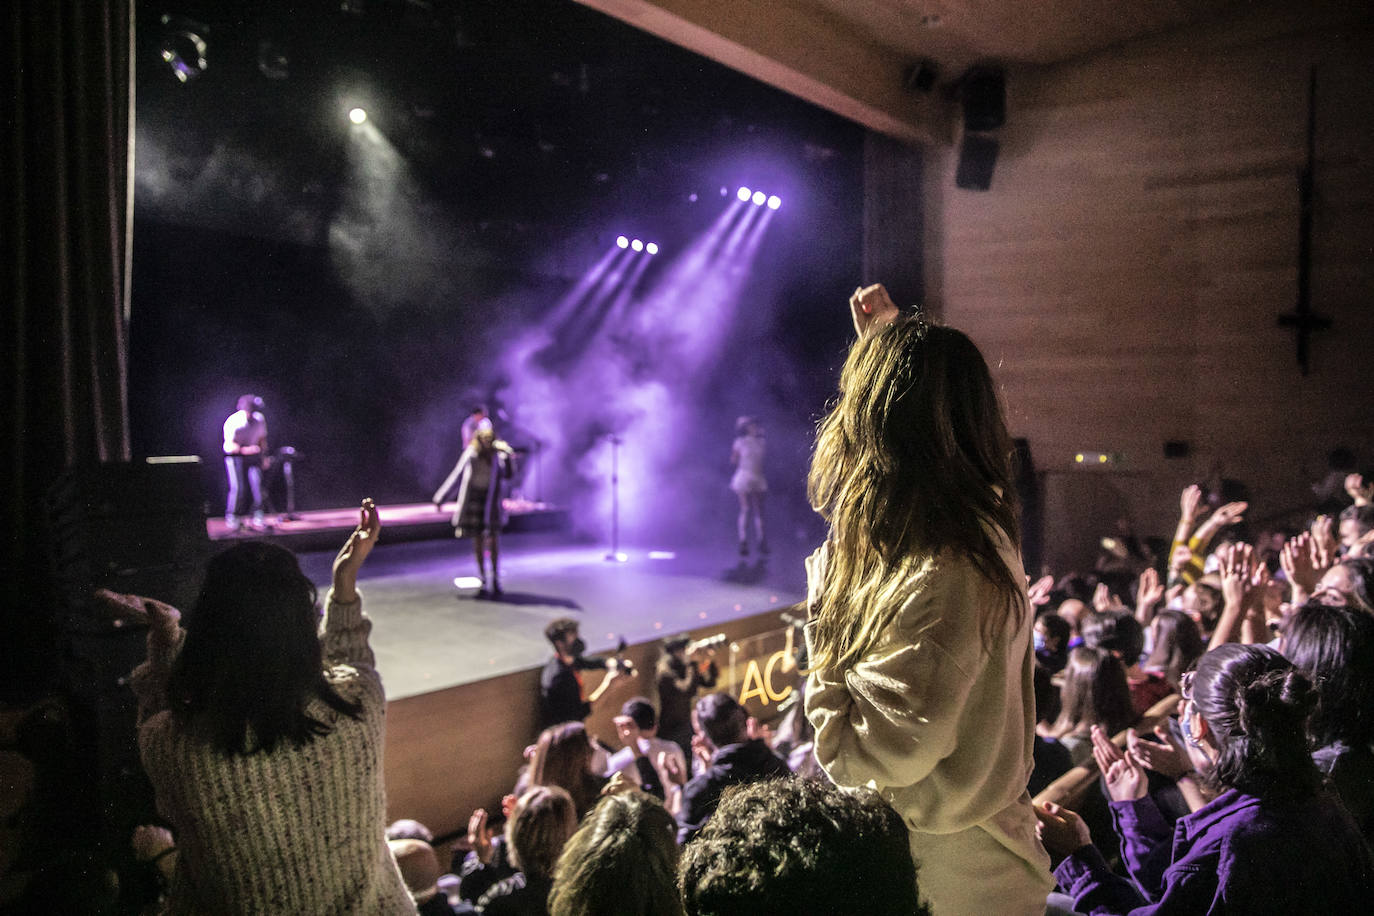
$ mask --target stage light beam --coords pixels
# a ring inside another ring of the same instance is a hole
[[[641,252],[644,248],[644,243],[638,239],[634,239],[631,243],[631,248],[636,252]]]
[[[617,237],[616,242],[617,248],[624,249],[628,247],[630,243],[629,239],[626,236],[622,235]]]
[[[349,111],[348,115],[351,122],[356,125],[362,125],[367,119],[367,113],[363,108],[355,107]]]
[[[762,206],[767,199],[765,194],[761,191],[755,191],[752,196],[752,201],[755,206]]]
[[[776,210],[780,208],[781,204],[781,199],[777,195],[773,195],[767,198],[767,205],[769,209]]]
[[[747,187],[742,187],[738,188],[737,195],[738,199],[742,201],[749,201],[752,191]]]

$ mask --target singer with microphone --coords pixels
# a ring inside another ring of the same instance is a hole
[[[658,733],[661,738],[675,742],[683,749],[686,759],[690,760],[692,735],[691,712],[699,689],[715,687],[720,672],[714,660],[717,645],[724,641],[724,637],[709,637],[694,643],[685,633],[664,639],[662,654],[656,667],[656,681],[659,698],[659,722]]]
[[[432,502],[438,510],[444,497],[457,486],[457,505],[451,520],[456,537],[472,536],[475,556],[480,580],[479,596],[502,595],[499,570],[499,532],[506,522],[503,501],[504,482],[512,477],[514,452],[508,444],[498,439],[490,427],[478,429],[444,482],[433,495]],[[486,554],[489,547],[491,563],[491,579],[487,578]]]

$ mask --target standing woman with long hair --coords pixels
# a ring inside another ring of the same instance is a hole
[[[1010,459],[1012,447],[989,371],[975,345],[962,333],[898,311],[881,284],[858,291],[849,301],[859,338],[845,360],[838,403],[820,426],[809,482],[812,504],[830,524],[829,538],[807,562],[810,664],[805,711],[816,729],[815,757],[836,785],[875,787],[906,821],[922,893],[937,916],[977,913],[1042,914],[1052,882],[1026,786],[1032,765],[1034,706],[1031,619],[1022,564]]]
[[[736,425],[736,437],[732,443],[731,463],[734,470],[729,487],[738,496],[739,508],[737,527],[740,556],[749,555],[748,537],[750,517],[752,513],[759,552],[768,554],[763,517],[763,501],[768,488],[763,469],[766,446],[762,429],[754,418],[746,416],[738,419]]]
[[[488,426],[478,428],[448,476],[431,498],[437,509],[450,490],[457,486],[457,506],[451,520],[456,538],[471,535],[480,582],[479,595],[502,595],[499,568],[499,533],[505,522],[503,502],[504,482],[512,476],[513,450]],[[491,579],[487,578],[486,556],[489,548],[491,562]]]
[[[416,913],[384,835],[386,816],[382,769],[385,697],[368,639],[371,626],[356,590],[357,573],[381,531],[377,509],[366,499],[359,524],[336,558],[321,634],[315,589],[290,551],[265,543],[241,543],[210,561],[200,595],[183,629],[175,608],[140,598],[151,619],[147,660],[130,678],[140,704],[140,758],[155,790],[158,809],[175,827],[178,853],[167,906],[171,913]]]

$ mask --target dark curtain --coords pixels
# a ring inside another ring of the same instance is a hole
[[[44,537],[44,498],[50,486],[66,468],[129,458],[126,384],[130,210],[132,0],[8,0],[3,5],[4,138],[0,190],[5,206],[3,245],[4,303],[0,303],[7,357],[4,364],[7,430],[3,447],[8,505],[4,513],[6,583],[0,656],[0,671],[34,685],[52,670],[54,603]]]

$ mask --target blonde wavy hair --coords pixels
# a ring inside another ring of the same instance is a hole
[[[808,484],[811,505],[830,523],[828,554],[818,603],[813,607],[812,668],[845,670],[869,653],[901,606],[900,597],[914,575],[931,572],[943,556],[965,557],[1001,594],[1004,606],[980,609],[979,630],[987,645],[1011,617],[1023,625],[1026,617],[1025,585],[1000,557],[1003,543],[1019,550],[1019,531],[1011,468],[1012,445],[987,365],[973,342],[963,333],[905,313],[884,328],[859,339],[850,350],[841,375],[839,400],[820,424]]]

